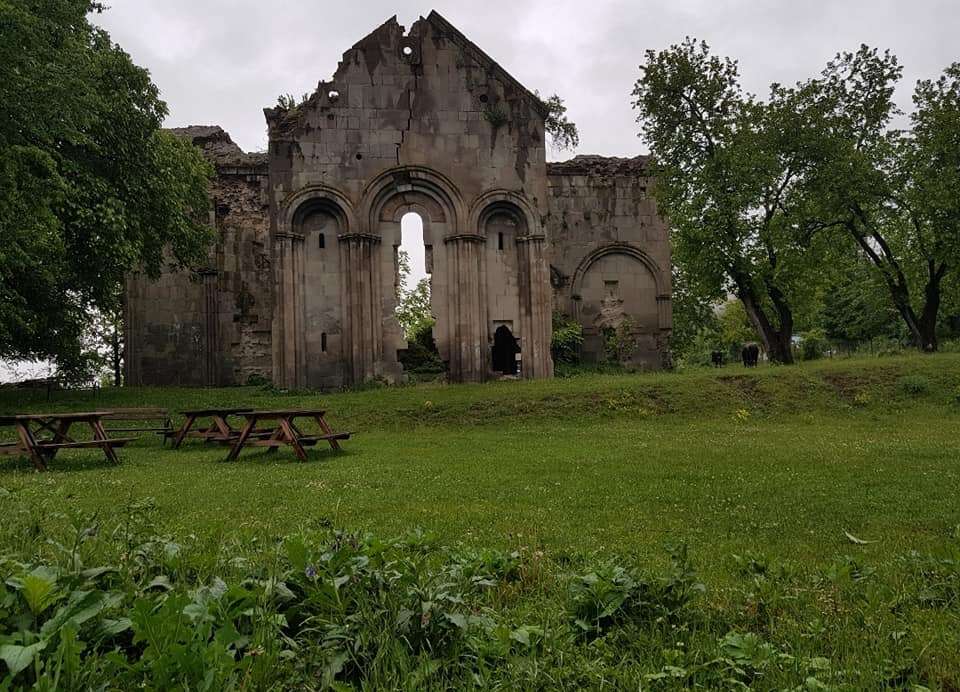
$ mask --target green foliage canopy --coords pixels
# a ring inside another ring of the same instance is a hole
[[[716,297],[728,292],[738,296],[773,361],[792,362],[791,341],[796,307],[811,300],[817,265],[824,249],[817,234],[809,230],[809,208],[801,182],[811,165],[810,150],[818,144],[804,109],[810,107],[801,92],[774,84],[765,103],[741,90],[737,62],[712,55],[707,44],[688,39],[663,51],[648,51],[634,93],[638,119],[654,158],[657,183],[655,190],[659,206],[670,221],[675,260],[691,278],[690,288],[703,296]]]
[[[208,210],[207,185],[212,171],[196,148],[159,129],[167,110],[146,70],[136,66],[105,32],[89,23],[88,14],[103,11],[101,4],[87,0],[0,0],[0,195],[0,357],[55,358],[63,369],[80,356],[80,336],[89,317],[96,310],[112,311],[119,303],[124,274],[136,268],[156,277],[166,262],[180,268],[203,264],[214,233],[205,225]]]
[[[815,145],[808,150],[812,164],[804,182],[810,215],[817,218],[808,227],[828,232],[835,251],[861,257],[880,277],[914,344],[925,350],[936,350],[938,317],[944,296],[944,280],[957,269],[960,244],[960,64],[951,65],[938,80],[917,82],[910,131],[894,128],[894,120],[900,113],[892,98],[903,71],[895,55],[862,45],[858,51],[838,54],[818,78],[803,83],[795,89]]]

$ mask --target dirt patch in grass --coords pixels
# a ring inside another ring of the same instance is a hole
[[[718,377],[718,381],[735,392],[737,396],[746,402],[752,405],[764,408],[771,404],[773,400],[772,394],[762,389],[760,379],[752,375],[727,375]]]

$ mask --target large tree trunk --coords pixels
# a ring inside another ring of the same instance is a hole
[[[765,313],[750,281],[745,279],[737,280],[738,296],[744,306],[748,318],[760,336],[769,359],[773,362],[784,364],[792,364],[794,360],[791,346],[792,336],[792,313],[779,293],[775,300],[778,310],[778,315],[781,321],[781,328],[777,330]]]
[[[923,308],[919,319],[917,339],[917,347],[924,352],[934,352],[938,350],[938,343],[936,331],[941,301],[941,282],[947,270],[946,263],[935,269],[934,262],[929,262],[929,275],[924,294],[925,299]]]
[[[947,270],[945,262],[938,269],[933,260],[928,260],[928,280],[925,288],[924,305],[919,318],[911,302],[909,285],[905,275],[896,257],[881,234],[874,232],[868,236],[858,232],[856,226],[851,223],[846,226],[868,258],[881,273],[888,287],[893,302],[909,331],[913,345],[922,351],[932,352],[937,350],[936,327],[941,299],[940,283]],[[871,239],[877,244],[877,249],[871,244]]]
[[[114,387],[120,387],[122,383],[121,360],[120,335],[118,326],[114,323],[113,328],[111,343],[113,371],[114,371]]]

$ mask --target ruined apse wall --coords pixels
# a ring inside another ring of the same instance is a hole
[[[658,214],[651,192],[653,182],[647,170],[647,157],[611,158],[592,156],[579,156],[567,162],[548,164],[550,197],[548,227],[551,240],[551,276],[555,308],[579,320],[585,331],[581,356],[589,363],[604,358],[604,330],[621,329],[631,332],[636,344],[635,350],[625,355],[627,362],[640,367],[657,368],[669,366],[669,338],[671,327],[671,257],[667,226]]]
[[[252,381],[269,380],[272,375],[271,327],[273,308],[273,280],[266,194],[267,165],[265,155],[244,154],[221,128],[212,126],[173,129],[174,133],[193,142],[215,166],[217,175],[211,184],[211,221],[220,237],[206,267],[194,272],[164,272],[157,282],[136,274],[128,276],[126,292],[126,382],[132,385],[150,384],[195,385],[242,384]]]
[[[422,217],[432,287],[435,341],[454,381],[483,380],[489,375],[492,335],[497,326],[506,323],[520,340],[524,377],[551,376],[549,267],[542,221],[548,210],[542,103],[435,12],[415,23],[407,35],[394,17],[347,51],[334,75],[303,103],[264,110],[269,126],[270,217],[275,253],[277,310],[273,327],[274,381],[282,387],[333,386],[378,377],[397,379],[402,375],[396,352],[406,346],[394,315],[396,275],[401,216],[414,211]]]

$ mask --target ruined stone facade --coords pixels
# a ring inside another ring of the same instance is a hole
[[[644,159],[577,158],[562,164],[545,163],[545,106],[436,12],[414,24],[408,34],[393,18],[348,50],[333,77],[302,102],[264,110],[270,133],[267,154],[244,154],[219,127],[195,127],[176,130],[202,148],[216,166],[211,216],[221,239],[207,267],[192,273],[165,274],[156,283],[136,274],[127,280],[127,383],[223,385],[265,380],[286,388],[337,387],[380,377],[394,382],[403,376],[397,353],[407,347],[395,315],[401,217],[413,211],[423,222],[437,348],[452,381],[481,381],[493,376],[494,333],[506,326],[518,346],[519,373],[526,378],[551,377],[551,315],[555,309],[577,317],[585,328],[584,359],[600,359],[612,329],[631,338],[628,360],[649,368],[666,364],[670,326],[670,255],[666,229],[653,206]]]

